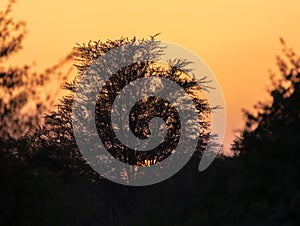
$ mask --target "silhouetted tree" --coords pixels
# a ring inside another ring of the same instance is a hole
[[[299,225],[300,186],[298,176],[300,168],[299,159],[299,154],[300,146],[299,142],[300,136],[300,88],[299,84],[300,80],[300,58],[293,49],[287,48],[283,39],[281,39],[283,50],[283,56],[277,56],[277,64],[279,71],[278,77],[273,72],[271,75],[272,86],[269,91],[271,97],[271,101],[266,103],[259,102],[255,107],[255,112],[244,111],[246,119],[246,125],[240,136],[235,141],[232,148],[236,155],[242,165],[241,171],[241,178],[236,186],[240,188],[239,196],[243,202],[242,209],[247,210],[248,222],[253,224],[259,222],[264,225]]]
[[[184,60],[178,59],[169,62],[169,65],[160,65],[150,60],[148,61],[135,63],[124,67],[111,76],[97,97],[96,108],[96,124],[100,138],[108,151],[116,158],[125,163],[132,165],[151,165],[163,160],[176,148],[180,135],[180,121],[176,108],[166,101],[158,97],[150,96],[141,100],[133,106],[130,115],[130,128],[137,137],[144,139],[151,135],[148,126],[148,122],[154,117],[160,117],[165,121],[167,129],[167,135],[163,142],[156,148],[150,151],[144,152],[133,150],[125,146],[117,139],[112,127],[111,116],[112,106],[116,97],[124,87],[137,79],[152,76],[158,79],[165,78],[175,82],[187,92],[192,100],[197,110],[199,127],[197,128],[190,128],[190,133],[193,135],[195,130],[200,130],[200,134],[198,146],[198,155],[202,151],[205,146],[210,134],[209,127],[209,122],[210,108],[203,94],[203,90],[208,88],[205,78],[198,81],[188,75],[190,62]],[[109,40],[105,42],[97,41],[81,45],[74,48],[74,54],[77,58],[77,66],[78,74],[72,82],[65,84],[64,88],[71,91],[71,95],[65,96],[58,105],[58,110],[46,116],[46,125],[42,133],[46,143],[60,146],[69,147],[69,161],[76,158],[81,161],[81,156],[76,146],[72,129],[72,110],[74,95],[81,77],[86,74],[91,77],[91,82],[93,76],[99,76],[103,80],[101,72],[97,71],[97,67],[101,69],[101,62],[98,62],[99,57],[111,50],[126,44],[133,45],[137,43],[136,39],[122,38],[114,41]],[[159,46],[159,42],[152,36],[152,43],[145,40],[139,40],[145,44],[140,54],[146,54],[156,56],[163,53],[163,47]],[[117,56],[111,60],[113,65],[118,65],[124,59],[131,57],[131,53],[124,52],[122,56]],[[134,92],[129,95],[133,97],[146,88],[155,89],[157,84],[149,84],[145,87],[137,87]],[[84,108],[90,101],[88,94],[83,94],[80,104]],[[93,89],[93,83],[86,84],[84,90],[89,90]],[[164,89],[168,89],[167,85],[160,81],[160,84]],[[89,128],[82,132],[89,133]],[[189,115],[189,109],[186,109],[186,114]],[[185,99],[180,102],[185,105]],[[93,70],[89,67],[93,64]],[[203,85],[201,88],[197,82]]]
[[[0,91],[0,122],[1,120],[0,135],[0,139],[17,138],[28,132],[31,132],[40,125],[43,118],[43,113],[47,110],[51,109],[57,97],[55,96],[56,91],[60,90],[59,85],[50,91],[46,88],[48,84],[55,80],[55,79],[62,83],[65,81],[67,74],[59,71],[60,69],[65,63],[70,61],[71,55],[69,55],[59,63],[46,69],[43,73],[34,72],[31,65],[27,65],[10,67],[6,67],[5,64],[9,57],[15,54],[22,49],[22,43],[26,33],[25,26],[25,22],[21,21],[17,21],[11,16],[11,12],[14,1],[10,0],[4,10],[0,12]]]
[[[281,40],[284,56],[277,56],[277,63],[280,74],[278,79],[274,73],[271,74],[272,87],[269,92],[272,99],[270,103],[265,103],[259,102],[255,107],[255,111],[254,113],[244,110],[244,112],[246,119],[246,126],[239,138],[237,138],[233,146],[233,150],[239,155],[255,155],[263,157],[263,159],[268,159],[277,158],[282,160],[287,158],[291,160],[297,158],[300,148],[299,144],[300,134],[300,115],[299,111],[300,107],[300,57],[291,48],[287,48],[283,38]]]

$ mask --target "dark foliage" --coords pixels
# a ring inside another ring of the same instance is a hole
[[[278,57],[278,65],[281,73],[279,80],[272,76],[273,86],[270,91],[272,99],[271,103],[259,103],[254,113],[245,112],[246,126],[232,147],[236,154],[234,158],[219,158],[205,171],[200,174],[197,170],[200,154],[208,137],[208,122],[204,114],[209,114],[205,100],[199,98],[195,100],[199,114],[199,122],[205,130],[200,136],[199,150],[187,165],[177,174],[163,183],[145,187],[128,187],[109,182],[95,173],[82,158],[76,146],[72,131],[71,112],[75,89],[80,78],[92,62],[99,56],[115,46],[136,41],[123,38],[115,41],[89,43],[75,48],[75,52],[79,62],[77,66],[79,73],[73,82],[65,84],[65,88],[71,91],[71,95],[64,97],[58,105],[58,110],[46,116],[46,125],[22,136],[15,135],[18,128],[35,128],[38,119],[29,117],[25,121],[20,109],[32,98],[36,107],[43,102],[36,98],[39,94],[35,87],[42,87],[52,75],[51,70],[42,75],[32,73],[28,66],[5,69],[1,63],[0,84],[0,118],[1,122],[0,145],[0,225],[18,226],[23,225],[60,225],[64,226],[71,225],[131,226],[148,225],[196,226],[201,225],[264,225],[300,225],[299,142],[299,76],[300,60],[296,53],[284,45],[284,57]],[[131,65],[119,71],[110,79],[97,102],[97,120],[99,136],[108,143],[114,141],[110,123],[104,131],[101,123],[108,121],[108,113],[111,109],[111,101],[116,95],[118,91],[132,80],[150,74],[164,76],[177,82],[192,95],[199,91],[192,78],[185,79],[181,76],[188,61],[177,61],[167,67],[153,66],[151,61]],[[179,125],[176,110],[165,100],[155,97],[141,99],[132,109],[130,127],[137,137],[144,138],[150,135],[147,125],[151,117],[158,116],[163,118],[169,127],[168,135],[172,143],[176,143]],[[21,41],[24,35],[24,23],[13,22],[9,16],[12,0],[6,10],[0,14],[0,63],[21,48]],[[129,164],[152,164],[168,156],[171,146],[160,149],[150,155],[136,157],[136,153],[124,152],[125,148],[111,149],[111,154],[120,160]]]
[[[159,78],[163,77],[175,82],[185,89],[196,106],[201,132],[199,139],[198,152],[198,156],[204,148],[209,137],[209,121],[210,109],[206,100],[201,97],[202,87],[199,87],[196,80],[189,77],[185,72],[189,69],[185,68],[191,63],[184,60],[176,60],[165,66],[157,65],[153,62],[140,62],[126,66],[111,77],[100,92],[96,103],[95,118],[99,136],[106,148],[114,157],[123,162],[132,165],[150,165],[163,160],[176,148],[180,134],[180,123],[178,114],[175,108],[170,105],[167,101],[154,97],[148,97],[141,100],[132,108],[130,116],[130,126],[134,134],[142,139],[151,135],[147,124],[154,117],[160,117],[165,121],[167,128],[167,138],[156,149],[145,152],[136,151],[128,148],[117,139],[112,128],[111,115],[113,102],[117,96],[124,87],[137,79],[152,76]],[[96,60],[101,56],[113,48],[128,44],[133,45],[138,41],[135,39],[122,38],[114,41],[109,40],[105,42],[91,42],[86,45],[78,46],[74,48],[74,54],[77,58],[77,63],[78,74],[72,82],[65,84],[64,88],[72,92],[63,98],[58,106],[58,110],[46,116],[46,125],[41,132],[40,136],[44,138],[44,142],[50,143],[64,148],[68,146],[68,156],[61,156],[63,160],[75,162],[75,158],[80,166],[86,164],[76,146],[72,129],[72,110],[74,95],[81,77],[88,71],[89,76],[102,74],[93,69],[90,69],[91,64],[100,64]],[[157,40],[154,45],[146,40],[139,40],[147,46],[142,50],[155,56],[163,53],[163,48],[159,47],[159,43]],[[84,107],[89,104],[90,99],[88,95],[84,93],[80,100],[80,106]],[[116,65],[125,58],[130,57],[130,53],[124,52],[124,56],[111,59]],[[129,97],[133,97],[146,87],[138,87]],[[93,82],[89,82],[84,88],[84,90],[90,90]],[[146,88],[155,89],[157,85],[148,83]],[[204,87],[207,82],[204,80],[200,80]],[[189,128],[192,131],[199,128]],[[188,108],[185,113],[189,115]],[[89,133],[88,128],[84,132]],[[75,163],[72,167],[78,167]],[[164,82],[159,84],[163,86]]]
[[[237,138],[233,146],[233,150],[241,157],[246,156],[250,158],[254,157],[279,161],[282,160],[282,163],[293,162],[299,157],[300,146],[298,141],[300,137],[300,115],[299,111],[300,107],[300,58],[292,49],[287,48],[283,40],[282,41],[284,57],[277,56],[277,63],[280,75],[277,79],[274,73],[271,75],[272,87],[269,92],[271,97],[271,103],[264,103],[260,102],[255,107],[255,112],[244,111],[246,119],[245,129],[242,131],[241,136]]]

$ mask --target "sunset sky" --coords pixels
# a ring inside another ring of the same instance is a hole
[[[233,138],[233,131],[242,127],[243,123],[241,108],[250,109],[257,101],[266,99],[266,89],[270,83],[268,69],[276,70],[275,61],[275,55],[281,52],[279,37],[283,37],[288,45],[300,53],[300,32],[298,31],[300,22],[300,1],[263,0],[242,1],[238,0],[216,1],[197,1],[193,0],[177,1],[160,1],[156,0],[148,1],[112,1],[90,0],[80,1],[72,0],[18,0],[13,9],[13,15],[18,19],[26,21],[28,34],[24,42],[24,49],[9,62],[13,64],[30,64],[35,61],[39,69],[52,65],[68,53],[76,43],[88,42],[90,40],[102,40],[118,38],[124,36],[143,38],[161,32],[159,39],[170,42],[176,43],[193,51],[207,63],[216,76],[223,90],[227,111],[227,130],[225,140],[225,145],[228,149]],[[0,8],[5,1],[1,0]]]

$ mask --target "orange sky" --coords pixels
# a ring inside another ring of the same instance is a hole
[[[83,1],[69,0],[18,0],[14,7],[13,14],[16,18],[27,21],[28,34],[24,43],[24,49],[12,59],[12,63],[25,63],[29,64],[35,61],[40,69],[53,64],[70,51],[76,42],[82,43],[91,40],[118,38],[122,36],[135,36],[142,38],[156,33],[161,32],[160,39],[166,41],[179,44],[193,51],[205,61],[217,77],[224,93],[227,110],[227,130],[225,140],[225,146],[229,146],[233,137],[233,130],[241,128],[243,122],[241,108],[251,108],[259,99],[264,101],[268,83],[268,69],[272,67],[275,71],[275,55],[280,52],[279,36],[283,36],[288,45],[294,47],[299,53],[300,45],[300,32],[298,32],[300,19],[300,0],[294,0],[262,0],[242,1],[238,0],[216,1],[177,0],[167,1],[116,1],[87,0]]]

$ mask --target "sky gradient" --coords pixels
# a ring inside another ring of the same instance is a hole
[[[18,19],[26,21],[28,34],[24,42],[24,49],[10,60],[10,64],[30,64],[35,61],[39,69],[52,65],[69,52],[76,43],[88,42],[90,40],[99,40],[114,39],[123,36],[142,38],[161,32],[159,39],[170,42],[176,43],[189,49],[203,59],[215,74],[223,90],[227,111],[227,130],[225,140],[225,148],[229,147],[234,135],[234,130],[242,128],[243,122],[241,108],[250,109],[257,101],[266,99],[266,89],[270,83],[268,69],[276,70],[275,56],[281,52],[279,37],[283,37],[289,46],[293,47],[298,53],[300,49],[300,32],[298,32],[300,19],[300,1],[259,0],[247,1],[230,0],[226,1],[194,1],[190,0],[180,1],[110,1],[88,0],[83,1],[67,0],[44,0],[40,1],[28,0],[18,0],[13,9],[13,15]],[[1,1],[0,8],[5,2]]]

